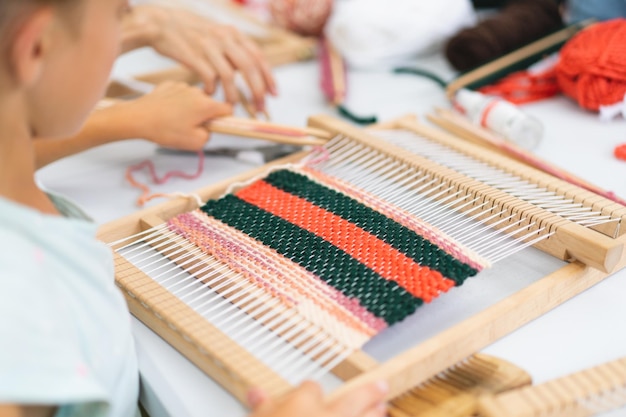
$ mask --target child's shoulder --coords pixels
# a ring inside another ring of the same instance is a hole
[[[4,313],[27,320],[38,320],[34,315],[39,311],[43,322],[46,316],[60,321],[71,319],[82,308],[87,309],[90,302],[100,306],[104,310],[120,310],[119,296],[114,286],[111,252],[95,238],[95,226],[86,222],[71,220],[56,216],[45,215],[31,209],[0,198],[0,282],[0,310],[12,309]]]
[[[137,393],[137,368],[128,312],[122,295],[114,284],[111,251],[95,239],[95,226],[85,222],[44,215],[0,198],[0,324],[0,333],[7,342],[0,356],[0,402],[30,403],[34,402],[56,404],[69,403],[84,404],[68,415],[133,415]]]
[[[54,275],[69,276],[83,269],[91,270],[94,276],[105,274],[111,276],[110,262],[111,252],[95,238],[96,226],[88,222],[43,214],[28,207],[0,198],[0,265],[1,276],[27,276],[32,275],[50,278]]]

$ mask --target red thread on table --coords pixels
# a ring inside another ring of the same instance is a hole
[[[138,164],[129,166],[126,171],[125,177],[130,185],[141,190],[142,194],[137,200],[137,205],[142,206],[149,201],[155,198],[163,197],[167,197],[169,194],[159,193],[152,194],[149,186],[136,180],[134,177],[134,173],[147,168],[151,180],[153,184],[161,185],[164,184],[172,178],[180,178],[190,180],[196,179],[200,177],[204,170],[204,154],[201,149],[198,153],[198,167],[196,173],[190,174],[176,170],[167,172],[161,177],[158,176],[154,163],[150,160],[146,160]]]
[[[528,71],[519,71],[511,74],[491,85],[482,87],[478,90],[484,94],[497,96],[515,104],[523,104],[537,101],[552,97],[560,93],[560,89],[557,82],[555,69],[551,69],[538,74],[533,74]]]

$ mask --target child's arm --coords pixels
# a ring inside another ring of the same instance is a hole
[[[233,111],[229,104],[214,101],[201,90],[182,83],[164,83],[156,88],[153,92],[138,99],[113,105],[93,112],[83,128],[76,136],[70,138],[38,140],[34,141],[37,169],[67,156],[104,144],[132,138],[144,138],[162,146],[186,150],[199,150],[209,138],[209,133],[202,125],[213,118],[230,115]]]
[[[234,80],[236,72],[240,72],[249,87],[258,111],[264,110],[264,98],[267,93],[276,95],[276,85],[269,66],[260,50],[254,42],[235,28],[211,22],[200,16],[185,10],[154,5],[141,5],[133,8],[126,18],[124,24],[122,51],[125,52],[139,47],[148,46],[153,47],[156,51],[181,63],[199,75],[208,93],[213,93],[218,82],[222,83],[227,101],[234,104],[239,101],[238,93]]]
[[[29,406],[7,405],[0,405],[0,417],[52,417],[56,412],[56,407],[40,406]]]
[[[253,411],[249,417],[376,417],[382,417],[386,415],[385,396],[388,390],[385,384],[381,383],[363,386],[347,394],[331,403],[325,403],[323,393],[318,383],[306,382],[280,402],[270,401],[261,391],[252,391],[249,396],[249,401]]]

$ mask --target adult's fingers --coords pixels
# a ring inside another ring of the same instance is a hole
[[[254,410],[261,406],[269,400],[267,393],[263,390],[259,388],[253,388],[248,392],[247,397],[247,401],[250,408]]]
[[[207,58],[217,73],[217,75],[223,86],[225,97],[228,102],[233,104],[238,101],[238,94],[235,82],[235,72],[231,65],[222,53],[223,51],[210,47],[205,48],[205,53]]]
[[[234,44],[230,44],[225,49],[227,52],[227,56],[237,70],[241,73],[249,88],[253,98],[256,109],[258,112],[264,110],[265,103],[265,96],[267,89],[264,79],[259,67],[241,46]]]
[[[155,49],[161,54],[177,61],[198,75],[203,82],[205,91],[208,93],[214,92],[216,85],[216,72],[211,65],[205,58],[201,48],[196,47],[193,42],[189,39],[189,36],[183,36],[183,33],[170,33],[165,42],[155,45]]]
[[[345,395],[341,398],[334,401],[330,406],[331,410],[338,416],[345,417],[360,417],[364,415],[369,415],[378,416],[382,410],[381,405],[384,401],[388,390],[387,384],[383,382],[379,382],[362,386]]]
[[[270,66],[267,60],[255,42],[246,36],[242,35],[239,39],[241,45],[254,60],[256,65],[260,70],[268,90],[272,95],[276,96],[278,92],[275,80]]]
[[[363,414],[359,415],[359,417],[384,417],[388,415],[388,410],[386,405],[384,404],[379,404],[371,409],[370,411]]]

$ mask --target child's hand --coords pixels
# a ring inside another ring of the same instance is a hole
[[[235,83],[235,72],[241,72],[251,92],[257,110],[263,111],[266,93],[276,95],[276,85],[269,66],[260,50],[254,42],[235,28],[215,23],[183,9],[149,5],[141,5],[133,8],[125,23],[125,44],[122,48],[126,50],[139,46],[151,46],[158,52],[179,62],[198,74],[201,78],[208,93],[212,95],[218,82],[222,83],[227,101],[234,104],[240,100]]]
[[[311,382],[305,382],[281,401],[277,402],[270,400],[260,391],[254,390],[249,394],[249,401],[253,411],[249,417],[380,417],[386,416],[385,396],[388,390],[384,384],[372,384],[357,389],[330,403],[324,401],[322,390],[318,384]]]
[[[134,137],[143,138],[165,147],[186,150],[198,150],[202,148],[209,138],[209,131],[203,126],[208,120],[232,114],[232,107],[226,103],[215,101],[198,88],[182,83],[168,82],[160,85],[152,92],[138,99],[115,106],[119,109]]]

